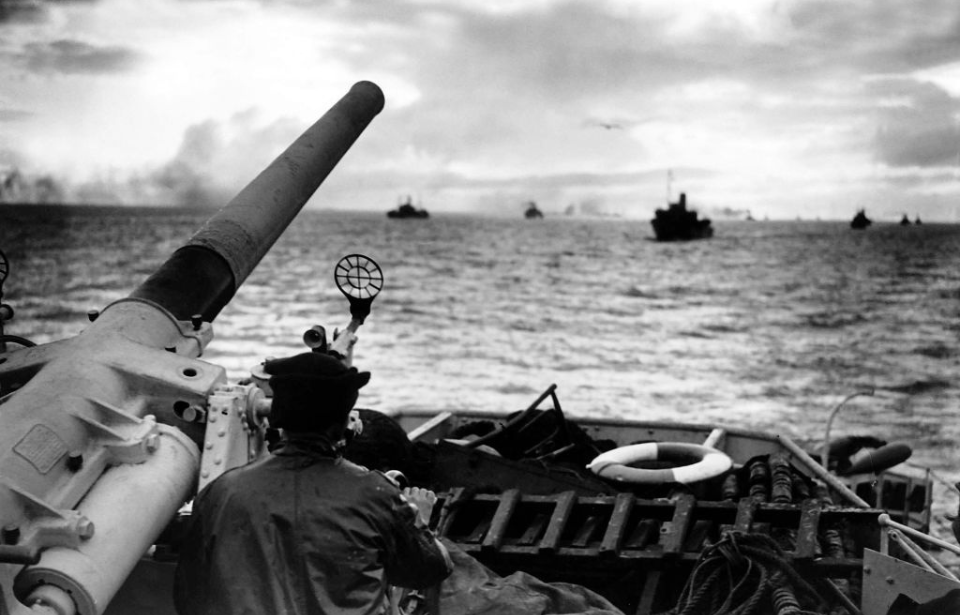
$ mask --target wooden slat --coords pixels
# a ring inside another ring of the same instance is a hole
[[[482,546],[483,550],[496,550],[500,548],[503,542],[511,518],[520,500],[520,491],[517,489],[509,489],[500,496],[500,502],[494,515],[489,529],[483,541]]]
[[[696,501],[693,495],[688,494],[684,494],[677,499],[670,529],[665,535],[661,537],[661,543],[665,553],[678,553],[682,552],[685,539],[691,523],[692,516]]]
[[[463,500],[465,492],[464,488],[460,487],[454,487],[444,499],[439,515],[436,528],[440,535],[446,535],[446,533],[452,525],[457,512],[460,506],[464,504]]]
[[[647,615],[653,612],[654,601],[659,584],[661,574],[661,570],[651,570],[646,573],[642,592],[637,606],[636,615]]]
[[[862,560],[858,558],[817,558],[810,562],[811,569],[822,575],[834,577],[861,572]],[[661,548],[652,548],[641,550],[632,550],[625,547],[617,558],[618,562],[635,562],[646,570],[662,565],[666,559]],[[584,564],[588,566],[590,561],[597,562],[602,561],[603,565],[608,565],[610,560],[598,560],[599,548],[577,548],[560,546],[553,556],[577,566]],[[531,562],[543,555],[536,546],[523,547],[507,543],[496,553],[513,558],[529,557]],[[701,552],[682,552],[669,555],[669,563],[685,562],[694,563],[701,557]],[[473,554],[481,553],[480,545],[459,543],[465,552]]]
[[[411,430],[407,435],[408,439],[412,442],[419,440],[444,423],[451,419],[453,415],[451,412],[445,411],[433,417],[424,423]]]
[[[549,519],[549,515],[545,513],[538,513],[524,532],[521,537],[517,542],[517,544],[526,546],[531,545],[537,540],[543,530]]]
[[[735,531],[748,533],[751,531],[753,520],[758,503],[753,498],[745,497],[738,503],[736,519],[734,526]]]
[[[590,515],[577,531],[570,546],[582,548],[588,545],[592,536],[593,536],[601,522],[602,518],[600,515]]]
[[[638,523],[628,539],[623,546],[623,549],[643,549],[653,541],[653,537],[657,534],[659,526],[659,522],[654,519],[643,519]]]
[[[554,552],[557,548],[576,501],[576,493],[572,491],[567,491],[558,495],[555,508],[543,538],[540,543],[539,548],[540,552],[549,553]]]
[[[479,543],[487,533],[490,527],[493,518],[487,518],[479,521],[472,532],[463,538],[463,542],[470,543]]]
[[[684,546],[684,551],[701,551],[711,531],[715,526],[715,522],[708,520],[699,519],[694,522],[692,527],[687,536]]]
[[[813,559],[816,555],[816,549],[818,542],[818,534],[821,509],[820,502],[812,498],[803,501],[801,505],[801,515],[796,537],[797,546],[796,547],[795,557],[799,559]]]
[[[635,504],[635,499],[633,495],[628,493],[620,493],[616,498],[614,508],[607,528],[601,543],[600,550],[600,554],[604,556],[614,555],[619,552],[623,537],[632,512]]]

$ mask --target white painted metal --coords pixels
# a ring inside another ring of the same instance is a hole
[[[106,471],[76,508],[93,523],[95,531],[75,549],[59,547],[45,550],[37,564],[25,568],[16,578],[14,589],[21,602],[31,603],[30,595],[40,584],[50,584],[67,590],[75,601],[78,615],[95,615],[103,611],[131,570],[154,542],[195,486],[199,462],[199,453],[195,444],[178,430],[167,426],[159,426],[159,440],[145,463],[119,465]]]

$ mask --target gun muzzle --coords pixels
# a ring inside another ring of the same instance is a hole
[[[181,321],[199,313],[207,323],[213,320],[370,122],[383,108],[384,98],[380,88],[371,82],[362,81],[355,84],[350,91],[201,228],[197,233],[137,289],[131,294],[131,298],[147,299],[164,307]]]

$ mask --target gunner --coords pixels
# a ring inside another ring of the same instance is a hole
[[[391,479],[345,460],[339,452],[358,393],[371,376],[345,364],[335,356],[317,351],[265,363],[273,396],[270,424],[281,429],[282,439],[271,455],[225,473],[199,493],[193,505],[192,525],[186,538],[177,570],[174,597],[180,615],[205,615],[253,613],[318,614],[378,614],[385,603],[387,584],[418,590],[438,584],[453,570],[448,552],[427,527],[436,495],[417,488],[401,490]]]

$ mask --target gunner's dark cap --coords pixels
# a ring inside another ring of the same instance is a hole
[[[355,367],[347,367],[336,357],[325,353],[308,352],[290,357],[267,361],[262,369],[270,376],[269,383],[273,393],[270,417],[271,426],[293,431],[321,431],[331,425],[344,422],[357,400],[359,389],[366,385],[370,378],[370,372],[359,372]]]

